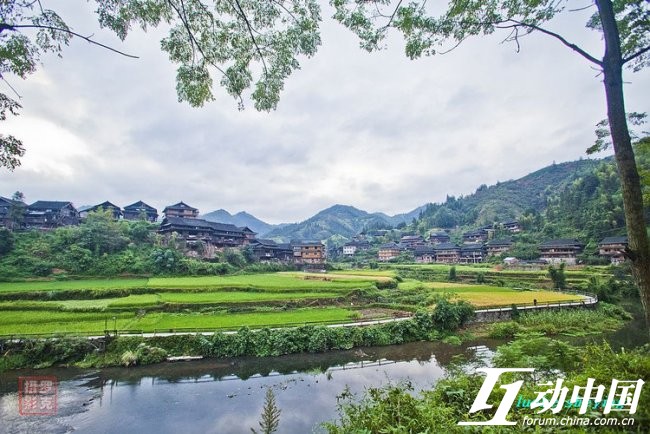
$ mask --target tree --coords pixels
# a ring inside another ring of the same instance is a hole
[[[331,0],[336,9],[335,18],[359,36],[362,48],[371,51],[379,49],[390,29],[395,29],[402,34],[406,42],[405,53],[411,59],[449,52],[471,36],[486,35],[502,30],[508,32],[505,40],[515,43],[519,50],[521,37],[535,32],[553,38],[597,67],[602,73],[607,105],[607,119],[622,188],[629,247],[627,254],[631,260],[633,273],[640,292],[647,325],[650,326],[650,246],[644,216],[640,179],[635,160],[625,107],[623,84],[623,66],[637,72],[650,65],[650,3],[646,0],[596,0],[582,9],[595,8],[594,13],[586,24],[587,28],[601,32],[603,37],[604,55],[598,58],[559,34],[544,28],[545,24],[558,14],[570,12],[567,0],[505,0],[501,1],[451,0],[446,9],[435,8],[442,11],[440,15],[431,14],[433,7],[424,0],[416,0],[404,5],[402,1],[367,0],[362,2],[355,0]]]
[[[254,89],[250,95],[257,110],[269,111],[276,107],[285,79],[299,66],[298,56],[313,56],[321,42],[319,33],[320,9],[315,0],[272,0],[266,1],[234,0],[95,0],[99,24],[115,32],[123,40],[135,25],[144,28],[164,24],[170,27],[168,36],[161,41],[161,48],[168,53],[171,61],[179,65],[177,72],[177,91],[179,101],[186,101],[193,106],[201,106],[214,98],[212,74],[217,74],[221,86],[238,101],[240,109],[244,106],[243,92],[250,88]],[[45,1],[16,0],[0,2],[0,78],[12,89],[4,76],[12,74],[24,79],[35,71],[42,55],[47,53],[61,54],[63,49],[74,37],[123,55],[134,57],[76,32],[54,11],[43,7]],[[13,136],[0,135],[0,166],[12,170],[19,165],[25,151],[21,141]],[[21,104],[0,92],[0,121],[6,119],[6,112],[16,115]]]
[[[14,230],[21,227],[24,221],[24,217],[26,209],[26,206],[24,202],[25,197],[23,193],[17,190],[12,196],[12,202],[8,213],[9,219],[11,223],[11,229]]]

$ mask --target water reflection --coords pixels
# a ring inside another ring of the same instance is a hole
[[[0,431],[61,433],[65,432],[116,433],[134,432],[145,433],[189,432],[206,433],[250,433],[252,428],[257,428],[266,390],[271,387],[282,410],[279,433],[299,433],[320,432],[319,423],[336,417],[336,398],[347,387],[354,393],[390,382],[409,381],[417,388],[431,387],[444,373],[447,366],[460,355],[476,364],[491,353],[486,347],[455,347],[439,343],[420,342],[391,347],[369,348],[320,354],[303,354],[269,358],[239,358],[176,363],[134,368],[111,368],[92,372],[64,369],[13,372],[0,375],[0,418],[4,423]],[[18,415],[17,388],[18,375],[56,375],[60,380],[58,414],[52,417],[26,417]]]

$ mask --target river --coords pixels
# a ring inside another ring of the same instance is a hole
[[[390,382],[411,381],[416,389],[429,387],[444,375],[445,367],[459,356],[463,356],[466,364],[484,363],[492,354],[488,346],[453,346],[440,343],[418,342],[398,346],[366,348],[322,354],[302,354],[268,358],[240,358],[169,363],[133,368],[111,368],[92,371],[72,369],[21,370],[0,374],[0,431],[11,433],[64,433],[68,432],[101,433],[250,433],[252,428],[257,429],[267,387],[272,389],[281,412],[279,433],[300,433],[323,432],[318,424],[337,417],[337,397],[346,390],[359,394],[366,388],[384,385]],[[18,377],[31,375],[52,376],[58,378],[57,413],[51,416],[23,416],[19,415]]]
[[[396,346],[365,348],[319,354],[302,354],[265,358],[240,358],[169,363],[133,368],[111,368],[98,370],[56,369],[11,371],[0,374],[0,433],[63,433],[72,432],[95,433],[250,433],[252,428],[257,429],[267,388],[272,388],[281,411],[279,433],[300,434],[323,431],[320,423],[337,419],[337,397],[346,391],[361,394],[365,389],[402,381],[410,381],[415,389],[428,388],[441,378],[451,363],[461,363],[468,369],[489,362],[497,341],[483,339],[472,344],[453,346],[438,342],[418,342]],[[32,375],[55,377],[58,382],[56,414],[47,416],[23,416],[19,414],[18,378]],[[634,346],[647,342],[647,335],[639,332],[643,324],[638,318],[616,333],[606,336],[613,346]]]

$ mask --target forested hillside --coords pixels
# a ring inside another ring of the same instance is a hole
[[[576,179],[600,165],[601,160],[580,160],[548,166],[519,179],[503,182],[490,186],[483,184],[473,194],[457,198],[449,195],[444,203],[428,205],[419,218],[417,228],[424,229],[435,227],[440,228],[453,228],[457,226],[477,226],[490,225],[494,222],[517,218],[527,211],[542,212],[547,204],[547,199],[556,192],[561,190]]]

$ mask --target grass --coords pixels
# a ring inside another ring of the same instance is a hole
[[[286,293],[274,292],[246,292],[228,291],[226,292],[177,293],[162,293],[160,297],[162,301],[172,303],[198,303],[230,303],[253,302],[278,301],[294,301],[304,299],[318,299],[333,298],[341,296],[341,293],[331,292],[290,292]]]
[[[46,291],[67,290],[102,289],[126,289],[147,287],[147,278],[141,279],[103,279],[99,280],[95,279],[60,281],[44,281],[22,282],[4,282],[0,283],[0,292]]]
[[[113,316],[118,329],[144,330],[186,328],[236,328],[246,325],[250,326],[273,325],[319,321],[346,321],[355,313],[346,308],[353,302],[356,308],[364,308],[364,293],[353,290],[373,288],[380,281],[389,281],[396,277],[395,270],[349,270],[332,273],[311,273],[291,272],[245,275],[136,279],[118,279],[7,283],[0,283],[0,292],[17,292],[19,298],[22,291],[95,290],[100,293],[82,295],[88,299],[45,300],[41,301],[26,299],[0,302],[0,335],[23,333],[102,332],[108,319],[108,329],[114,329]],[[413,306],[432,305],[435,294],[451,294],[454,298],[466,300],[477,307],[532,303],[535,298],[540,303],[551,301],[577,300],[582,297],[551,291],[520,291],[491,284],[477,285],[453,282],[424,282],[414,279],[403,279],[396,289],[378,290],[381,296],[406,309]],[[113,294],[106,298],[94,298],[106,289],[136,289],[147,288],[147,293],[117,297]],[[288,308],[277,305],[318,299],[327,301],[329,307]],[[245,308],[254,312],[226,313],[226,304],[233,310],[238,303],[247,303]],[[159,310],[165,303],[182,305],[182,312],[169,312]],[[419,265],[413,266],[448,270],[447,265]],[[458,266],[462,268],[479,270],[470,266]],[[207,309],[223,311],[206,313]],[[372,296],[367,302],[372,304]]]
[[[135,329],[150,330],[158,329],[162,332],[166,329],[185,328],[237,328],[244,326],[252,327],[308,323],[312,322],[337,321],[344,322],[354,319],[354,312],[346,309],[334,308],[311,308],[309,309],[299,309],[283,312],[266,312],[223,314],[180,314],[156,313],[147,315],[133,322],[130,327]]]
[[[578,295],[564,294],[551,291],[523,291],[505,290],[501,288],[501,292],[459,292],[453,293],[457,298],[467,301],[476,307],[495,306],[508,306],[512,304],[532,304],[536,299],[539,304],[549,302],[557,302],[578,301],[585,298]]]
[[[199,328],[203,329],[218,328],[236,329],[243,326],[256,327],[329,321],[334,322],[345,322],[353,319],[356,312],[339,308],[311,308],[277,312],[261,312],[229,314],[225,313],[203,313],[181,314],[156,312],[137,317],[133,313],[101,314],[86,312],[21,311],[4,311],[0,317],[0,335],[50,333],[97,332],[101,335],[106,325],[112,331],[114,327],[113,316],[118,330],[141,330],[145,332],[162,331],[184,328]]]
[[[289,273],[272,273],[252,275],[223,276],[164,278],[150,278],[147,286],[153,288],[176,288],[180,289],[195,288],[208,288],[212,289],[225,288],[257,288],[271,291],[276,290],[332,290],[366,288],[374,285],[375,279],[367,277],[363,278],[347,276],[334,276],[330,279],[330,275],[311,274],[287,272]],[[330,280],[320,280],[326,278]]]

